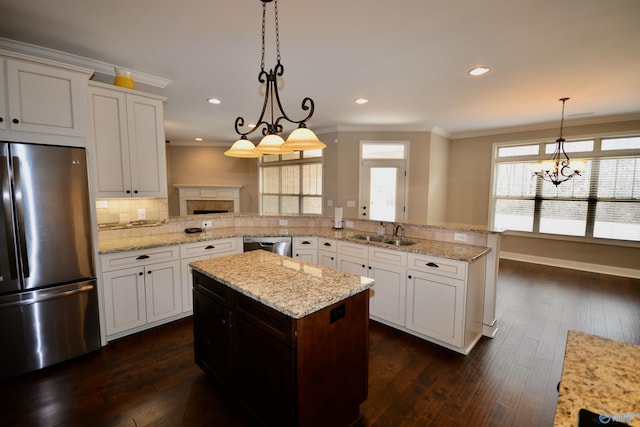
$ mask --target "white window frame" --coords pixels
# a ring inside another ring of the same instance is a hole
[[[495,179],[497,166],[502,163],[531,163],[548,159],[550,154],[545,153],[545,146],[554,141],[547,140],[543,141],[526,141],[506,143],[494,143],[491,169],[489,215],[489,226],[495,228],[496,201],[501,198],[495,196]],[[611,199],[599,199],[593,195],[597,193],[597,183],[592,182],[596,179],[592,177],[590,185],[590,195],[584,199],[576,198],[566,199],[541,196],[541,183],[536,183],[536,192],[534,198],[534,204],[547,200],[585,200],[588,204],[588,211],[585,235],[581,236],[566,234],[552,234],[539,232],[538,226],[540,219],[540,212],[534,208],[533,218],[534,224],[533,231],[526,231],[516,230],[512,233],[547,235],[555,238],[600,241],[611,241],[622,242],[636,246],[639,240],[620,240],[612,238],[596,237],[592,236],[595,216],[594,211],[598,202],[607,202]],[[612,150],[601,151],[601,144],[602,140],[618,138],[640,137],[638,133],[632,134],[619,134],[577,137],[568,139],[566,143],[589,140],[595,141],[593,151],[585,152],[572,152],[568,154],[571,159],[585,159],[598,160],[610,158],[619,158],[623,157],[640,158],[640,149]],[[537,155],[531,155],[515,156],[499,158],[497,151],[501,148],[515,146],[535,146],[539,147]],[[626,201],[640,204],[640,200],[632,199],[628,200],[615,200],[618,201]],[[571,180],[582,179],[578,175]],[[519,200],[527,200],[532,199],[524,197]],[[520,198],[512,198],[516,201]]]
[[[259,211],[263,215],[263,196],[266,194],[278,196],[278,213],[269,212],[269,214],[285,215],[289,213],[282,212],[282,196],[292,195],[289,193],[283,193],[282,188],[282,175],[280,175],[279,193],[264,193],[263,188],[263,168],[289,166],[299,166],[299,191],[295,194],[299,196],[299,203],[298,210],[300,214],[308,214],[303,211],[305,194],[303,192],[304,184],[302,170],[302,165],[309,164],[319,164],[322,170],[324,155],[305,158],[303,151],[293,153],[295,154],[300,153],[299,158],[291,158],[293,154],[285,155],[270,155],[259,159],[258,167],[259,171]],[[321,212],[316,214],[321,216],[323,209],[323,196],[322,189],[320,195],[306,195],[306,197],[320,197]],[[323,188],[324,181],[320,184]],[[269,162],[264,160],[269,158]],[[325,180],[323,175],[322,181]]]

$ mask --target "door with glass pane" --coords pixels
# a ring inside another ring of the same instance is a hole
[[[360,216],[367,219],[383,221],[403,221],[405,217],[405,160],[363,160],[361,164],[360,177]]]

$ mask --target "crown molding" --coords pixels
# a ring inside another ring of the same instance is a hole
[[[0,37],[0,48],[19,53],[81,67],[93,70],[98,73],[113,76],[115,75],[115,68],[124,69],[131,72],[136,82],[159,88],[164,89],[171,83],[171,80],[116,65],[60,51]]]

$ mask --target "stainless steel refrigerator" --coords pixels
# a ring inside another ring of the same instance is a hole
[[[100,340],[97,293],[92,247],[86,152],[83,148],[0,142],[0,183],[2,194],[0,209],[0,378],[6,378],[48,366],[100,348]]]

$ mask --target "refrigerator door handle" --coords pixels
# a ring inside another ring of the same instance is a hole
[[[21,170],[20,165],[20,159],[17,157],[13,157],[13,164],[15,187],[15,199],[17,215],[18,229],[18,235],[22,269],[23,269],[23,276],[27,279],[30,275],[25,229],[23,191]]]
[[[0,308],[4,308],[16,306],[23,306],[37,303],[58,298],[66,297],[84,292],[90,291],[94,289],[94,285],[85,285],[76,289],[60,292],[54,292],[46,293],[41,296],[36,295],[32,298],[21,300],[13,301],[0,304]]]
[[[4,211],[4,223],[6,238],[6,242],[9,261],[9,275],[11,280],[17,280],[17,275],[15,249],[14,241],[12,237],[13,235],[10,186],[8,168],[8,159],[4,156],[0,156],[0,185],[2,193],[2,196],[0,200],[2,210]]]

